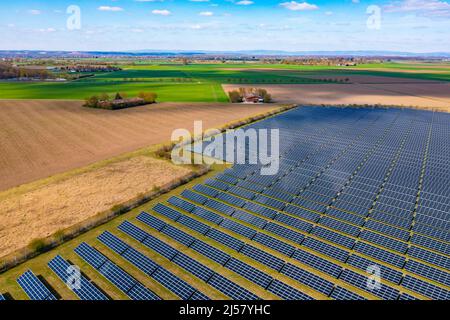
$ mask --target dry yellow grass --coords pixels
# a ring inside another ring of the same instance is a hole
[[[162,186],[189,173],[190,169],[186,167],[177,167],[168,162],[145,156],[138,156],[130,159],[117,162],[67,178],[29,190],[21,194],[13,193],[0,198],[0,257],[8,254],[27,245],[31,240],[49,236],[57,231],[74,225],[111,208],[115,205],[129,200],[141,194],[151,191],[154,186]]]

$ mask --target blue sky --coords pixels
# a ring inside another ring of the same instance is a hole
[[[450,51],[450,1],[440,0],[310,0],[306,1],[276,0],[63,0],[54,1],[16,0],[12,1],[0,1],[0,32],[2,36],[0,50],[93,50],[112,51],[149,49],[162,50],[252,50],[256,49],[298,51],[323,50],[327,51],[344,50],[386,50],[420,52]],[[80,7],[81,29],[67,30],[67,20],[70,15],[66,11],[71,4]],[[380,13],[378,20],[377,7]]]

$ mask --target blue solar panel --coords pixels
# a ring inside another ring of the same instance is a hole
[[[166,225],[160,232],[168,236],[185,245],[189,247],[195,240],[196,239],[192,236],[170,225]]]
[[[300,244],[302,243],[305,237],[304,235],[300,233],[275,223],[268,223],[264,229],[275,234],[279,236],[294,242]]]
[[[73,291],[81,300],[86,300],[90,301],[95,300],[108,300],[107,296],[85,277],[80,273],[79,278],[75,279],[71,277],[73,273],[73,270],[71,270],[71,264],[60,256],[59,255],[54,258],[48,263],[49,268],[67,285],[69,289]],[[70,282],[70,280],[77,280],[74,282]]]
[[[256,227],[263,229],[267,222],[266,220],[253,215],[248,213],[241,210],[236,210],[232,216],[234,218],[245,222],[255,226]]]
[[[289,263],[282,268],[281,273],[286,275],[297,281],[310,287],[317,291],[322,293],[326,295],[326,296],[330,295],[331,291],[333,290],[334,284],[314,274]]]
[[[235,300],[260,300],[260,298],[246,289],[232,282],[219,274],[215,274],[208,282],[208,284],[220,291],[229,297]]]
[[[201,241],[197,240],[193,244],[190,248],[204,255],[214,261],[215,261],[221,265],[224,265],[230,258],[230,256],[224,252],[212,246]]]
[[[326,255],[333,258],[343,262],[345,262],[349,254],[347,251],[338,248],[318,240],[313,238],[307,238],[303,243],[304,246],[309,248],[313,250]]]
[[[132,299],[135,300],[160,300],[159,297],[147,288],[145,288],[142,284],[132,277],[122,269],[116,265],[98,251],[84,242],[74,249],[77,254],[113,284]],[[105,261],[100,266],[97,262],[101,260]]]
[[[171,197],[168,201],[168,203],[172,204],[172,205],[182,209],[188,212],[191,212],[195,207],[195,205],[185,200],[178,197]]]
[[[6,299],[1,293],[0,296],[0,301],[5,301]]]
[[[247,202],[244,206],[243,208],[247,210],[258,214],[266,217],[270,219],[274,219],[278,212],[274,210],[252,202]]]
[[[297,218],[292,217],[285,214],[280,213],[275,219],[275,220],[283,223],[290,226],[302,231],[306,232],[310,232],[313,226],[312,224],[301,220]]]
[[[368,286],[368,277],[359,274],[353,271],[349,270],[344,270],[340,277],[340,279],[363,290],[373,294],[385,300],[397,300],[399,295],[399,291],[391,287],[381,283],[379,287],[375,286]]]
[[[159,231],[166,225],[166,223],[159,219],[145,212],[143,212],[137,216],[137,219],[142,222],[151,227]]]
[[[312,298],[306,294],[278,280],[274,280],[267,289],[268,291],[273,293],[278,296],[286,300],[313,300],[313,298]]]
[[[337,286],[333,291],[330,297],[336,300],[366,300],[365,298],[344,288]]]
[[[240,252],[241,253],[267,266],[277,271],[278,271],[282,268],[285,263],[282,259],[276,257],[260,249],[250,245],[246,244],[242,249]]]
[[[214,198],[220,192],[216,190],[207,186],[203,185],[197,185],[195,186],[194,186],[193,190],[198,191],[196,192],[202,193],[209,196]]]
[[[153,207],[153,210],[158,213],[165,216],[170,219],[175,221],[180,217],[181,213],[171,208],[160,203],[157,204],[157,205]]]
[[[228,205],[218,201],[210,199],[204,205],[204,206],[219,212],[228,215],[232,215],[235,210],[234,208]]]
[[[411,272],[442,284],[450,287],[450,273],[443,271],[438,269],[413,260],[408,260],[405,266],[405,269]]]
[[[404,287],[416,292],[424,295],[432,299],[437,300],[450,300],[450,291],[436,286],[432,284],[408,275],[407,274],[401,284]]]
[[[198,301],[205,300],[210,300],[209,297],[208,297],[204,294],[198,291],[197,291],[188,299],[191,300],[200,300]]]
[[[28,296],[32,300],[56,300],[56,298],[44,284],[35,276],[31,270],[27,270],[25,273],[20,276],[17,280],[18,283]]]
[[[215,240],[220,243],[224,244],[225,246],[229,247],[234,250],[239,251],[242,247],[244,244],[243,242],[227,234],[216,229],[211,228],[206,235],[207,236]]]
[[[214,273],[215,272],[192,258],[182,253],[178,253],[172,262],[178,265],[191,273],[196,276],[200,279],[206,282]]]
[[[393,269],[383,265],[381,265],[375,262],[360,256],[355,255],[351,255],[348,260],[347,263],[352,266],[360,269],[366,271],[368,267],[376,265],[380,268],[380,277],[396,284],[399,284],[403,277],[402,272]]]
[[[241,224],[228,219],[224,219],[220,224],[220,226],[226,229],[230,230],[234,232],[250,239],[254,237],[256,235],[256,231],[253,229],[245,226]]]
[[[338,277],[342,270],[342,267],[323,258],[319,257],[301,249],[297,249],[293,255],[293,259],[297,260],[316,269],[326,273],[336,278]]]
[[[262,287],[265,288],[268,286],[273,279],[272,277],[257,269],[239,260],[232,258],[226,263],[225,267],[244,277]]]
[[[257,242],[266,246],[285,255],[289,257],[291,257],[296,249],[295,247],[275,238],[268,235],[262,233],[258,233],[253,239],[253,241]]]
[[[192,218],[188,216],[183,215],[176,221],[179,223],[187,227],[200,233],[201,234],[206,234],[210,227],[207,225]]]

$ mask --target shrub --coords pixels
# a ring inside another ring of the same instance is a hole
[[[231,91],[228,93],[229,95],[230,102],[235,103],[243,102],[242,101],[242,97],[240,93],[238,91],[234,90],[235,91]]]
[[[151,104],[151,103],[155,103],[157,98],[157,94],[156,93],[148,92],[140,92],[138,95],[139,98],[143,99],[146,103]]]
[[[47,246],[45,241],[46,240],[38,238],[40,239],[34,239],[29,245],[29,249],[33,252],[40,253],[44,252]]]

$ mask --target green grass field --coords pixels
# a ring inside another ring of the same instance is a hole
[[[98,73],[91,77],[64,83],[36,82],[32,83],[16,82],[0,82],[0,99],[83,99],[93,94],[124,92],[134,96],[141,91],[152,91],[158,94],[158,101],[163,102],[228,102],[227,96],[220,85],[224,84],[255,84],[255,86],[267,84],[316,84],[333,82],[338,78],[354,75],[397,77],[444,81],[450,81],[450,64],[400,63],[366,64],[355,67],[317,66],[301,66],[297,65],[245,63],[239,64],[199,64],[185,65],[165,63],[163,64],[148,64],[124,65],[122,71],[110,73]]]

